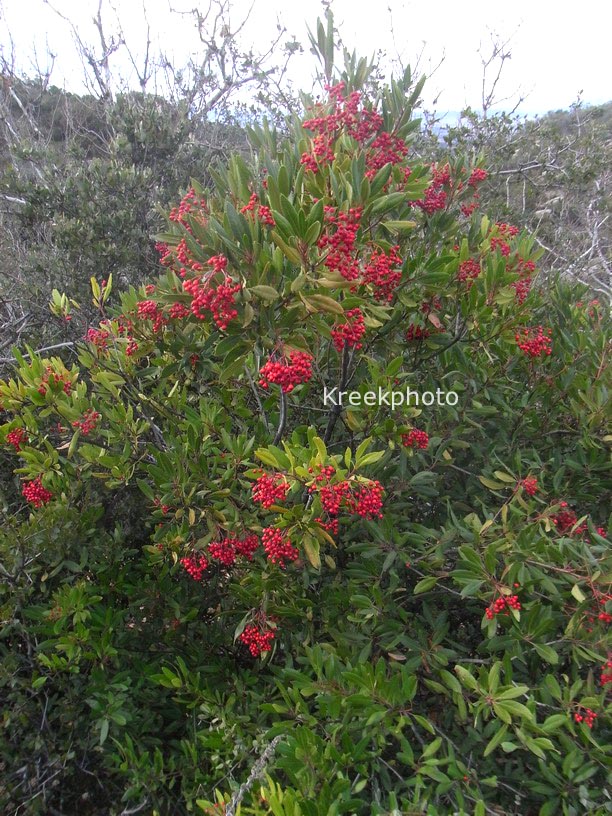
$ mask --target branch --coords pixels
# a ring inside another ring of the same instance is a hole
[[[328,422],[323,441],[327,445],[331,439],[336,424],[342,410],[340,403],[331,407]],[[350,362],[349,347],[345,344],[342,354],[342,359],[340,379],[338,388],[339,392],[345,389],[347,381]]]
[[[245,783],[243,783],[232,797],[225,810],[225,816],[236,816],[237,809],[246,794],[251,788],[257,779],[260,778],[268,763],[272,757],[278,744],[281,740],[282,736],[278,734],[269,744],[265,749],[258,761],[254,765]]]
[[[281,440],[285,430],[287,414],[287,400],[286,395],[281,388],[280,397],[280,404],[279,423],[277,431],[273,441],[273,445],[277,445]]]

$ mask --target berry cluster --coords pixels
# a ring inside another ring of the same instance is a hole
[[[236,560],[236,551],[231,540],[229,538],[218,541],[212,542],[208,545],[208,551],[211,559],[218,561],[224,566],[228,567],[233,566]]]
[[[389,254],[385,254],[382,250],[375,249],[371,256],[369,263],[365,265],[362,278],[362,283],[374,287],[374,297],[381,302],[392,302],[395,290],[401,281],[402,273],[397,267],[402,265],[402,260],[398,254],[399,246],[395,245],[389,250]]]
[[[247,646],[250,652],[253,657],[259,657],[262,652],[270,651],[272,647],[272,642],[276,634],[273,629],[263,630],[252,624],[246,626],[239,638],[242,643]]]
[[[516,257],[516,268],[509,267],[509,269],[519,275],[519,279],[510,284],[515,289],[516,295],[516,299],[519,304],[523,304],[530,292],[533,280],[532,276],[536,269],[534,261],[526,260]]]
[[[22,490],[22,494],[27,501],[33,505],[37,509],[48,502],[53,498],[53,494],[42,486],[42,477],[38,476],[37,478],[31,481],[24,483]]]
[[[224,539],[209,543],[208,550],[210,558],[219,562],[223,565],[227,567],[233,566],[236,562],[237,558],[241,556],[247,560],[252,561],[253,555],[259,545],[259,540],[256,534],[249,534],[245,537],[241,539],[233,534],[231,534]]]
[[[179,276],[183,278],[187,275],[187,268],[196,273],[201,273],[204,269],[204,265],[194,259],[191,250],[188,245],[185,238],[182,238],[175,249],[177,262],[182,265],[179,272]]]
[[[405,141],[399,137],[392,135],[385,131],[380,133],[371,144],[366,156],[366,170],[365,175],[368,179],[372,180],[378,171],[386,165],[390,164],[394,165],[399,164],[404,160],[408,152],[408,147]]]
[[[566,501],[559,501],[560,511],[555,515],[550,517],[555,525],[559,534],[563,535],[572,531],[578,519],[577,515],[573,510],[569,509]],[[577,528],[573,533],[577,535],[582,534],[587,528],[586,522]]]
[[[330,100],[333,105],[333,112],[314,117],[304,122],[303,127],[315,134],[312,141],[312,152],[302,154],[301,163],[309,170],[317,172],[320,163],[334,161],[333,143],[342,130],[362,145],[376,134],[382,126],[384,120],[375,110],[360,108],[361,94],[355,91],[344,97],[345,83],[341,82],[334,86],[328,86]],[[402,159],[406,151],[404,141],[388,134],[381,134],[372,145],[370,170],[374,172],[377,164],[383,166],[390,161],[394,163]]]
[[[477,187],[479,183],[487,179],[488,173],[484,169],[478,168],[473,169],[469,178],[467,184],[472,187]]]
[[[259,383],[262,388],[268,388],[270,383],[279,385],[284,393],[290,393],[297,385],[308,382],[312,376],[312,356],[307,353],[298,351],[292,351],[287,358],[286,354],[282,360],[269,359],[260,370],[260,378]]]
[[[253,213],[253,217],[257,216],[263,223],[269,226],[275,226],[275,221],[272,215],[271,210],[267,205],[258,205],[258,197],[256,193],[252,193],[248,204],[241,208],[240,212],[243,213],[249,212]]]
[[[494,601],[486,610],[485,612],[487,619],[492,620],[497,615],[503,612],[504,614],[508,615],[510,609],[521,610],[521,605],[517,595],[512,595],[510,596],[501,596]]]
[[[353,494],[347,504],[347,509],[365,519],[378,519],[382,518],[382,511],[384,489],[380,483],[376,480],[372,480],[366,485],[361,485]]]
[[[207,263],[212,267],[212,271],[201,277],[197,277],[183,282],[184,289],[192,296],[191,311],[198,319],[203,320],[207,317],[207,311],[211,314],[215,323],[220,330],[225,331],[230,321],[234,319],[238,314],[235,308],[235,294],[241,290],[240,284],[235,282],[226,274],[227,258],[221,255],[210,257]],[[218,274],[223,274],[223,281],[214,285],[212,278]]]
[[[384,489],[378,481],[373,480],[364,485],[344,480],[332,485],[330,481],[336,473],[334,466],[319,467],[319,472],[314,478],[314,482],[308,488],[309,494],[317,494],[323,509],[331,521],[326,522],[321,518],[314,519],[332,533],[337,534],[338,530],[338,516],[342,510],[350,514],[355,514],[367,519],[382,518],[381,510],[383,502]],[[313,468],[309,468],[309,472],[314,473]]]
[[[536,358],[542,356],[550,356],[552,352],[552,329],[545,329],[541,326],[530,328],[525,328],[514,336],[518,346],[524,353],[527,357]]]
[[[101,414],[93,409],[87,409],[80,420],[72,421],[72,426],[76,429],[80,430],[83,435],[89,434],[97,425],[101,417]]]
[[[365,321],[362,313],[359,308],[349,310],[345,313],[346,323],[338,324],[331,330],[331,334],[334,346],[338,351],[342,351],[345,346],[351,347],[358,350],[362,348],[361,340],[366,331]]]
[[[22,446],[29,441],[28,435],[24,428],[15,428],[7,434],[6,441],[13,446],[16,452],[20,451]]]
[[[490,248],[493,253],[498,248],[502,256],[507,257],[511,254],[511,248],[509,244],[501,237],[497,236],[490,237]]]
[[[592,729],[596,718],[597,718],[597,714],[589,708],[585,709],[581,707],[579,711],[574,714],[574,718],[575,722],[579,723],[584,722],[586,726],[590,729]],[[580,713],[584,710],[584,714]]]
[[[152,321],[153,325],[153,332],[158,333],[167,322],[162,310],[155,301],[149,300],[138,302],[137,307],[137,315],[139,319]]]
[[[413,323],[411,323],[408,327],[406,334],[406,342],[413,342],[423,340],[430,336],[431,333],[429,329]]]
[[[413,205],[419,207],[425,212],[430,215],[437,211],[446,209],[448,201],[447,193],[443,188],[450,185],[450,169],[448,165],[438,169],[434,164],[433,168],[433,178],[431,183],[425,191],[425,198],[414,202]]]
[[[72,384],[69,372],[59,374],[53,371],[52,367],[49,364],[45,369],[41,382],[37,390],[41,395],[45,395],[47,391],[47,388],[54,390],[61,388],[66,395],[70,395],[72,391]]]
[[[181,564],[193,580],[198,581],[202,580],[203,575],[209,565],[208,561],[204,555],[198,554],[193,554],[195,555],[183,557],[180,561]]]
[[[423,449],[427,449],[429,442],[429,437],[427,433],[421,430],[413,429],[406,434],[402,434],[402,444],[407,447]]]
[[[267,557],[270,562],[284,568],[288,562],[296,561],[300,552],[293,546],[289,537],[284,535],[283,531],[277,528],[270,527],[264,529],[262,535],[262,544]]]
[[[278,502],[283,502],[290,487],[284,476],[280,474],[273,474],[271,475],[263,473],[252,486],[252,494],[253,500],[261,504],[264,509],[268,509]]]
[[[175,302],[170,308],[168,313],[170,318],[175,319],[184,319],[190,316],[191,310],[184,304],[180,302]]]
[[[158,253],[160,257],[160,263],[164,266],[171,266],[173,261],[172,253],[168,245],[164,242],[157,242],[155,245],[155,249]]]
[[[337,212],[334,207],[326,206],[324,210],[324,217],[326,228],[316,244],[320,250],[327,250],[324,260],[324,265],[329,271],[338,273],[347,280],[354,281],[358,279],[360,274],[359,266],[355,254],[355,245],[356,237],[360,227],[362,208],[358,207],[349,209],[348,212]]]
[[[463,282],[467,282],[469,288],[473,282],[481,273],[481,267],[479,262],[474,259],[468,259],[460,263],[456,281]]]
[[[519,485],[522,486],[524,491],[530,496],[534,496],[538,489],[538,483],[536,477],[527,477],[519,482]]]
[[[207,212],[206,200],[198,197],[196,192],[192,187],[181,201],[178,207],[172,208],[169,217],[171,221],[182,224],[190,233],[191,230],[184,216],[191,214],[196,211],[200,214]]]
[[[608,660],[601,668],[600,677],[600,682],[602,686],[612,683],[612,660]]]
[[[460,204],[460,210],[464,216],[469,217],[474,213],[478,206],[479,200],[479,194],[474,194],[471,202],[467,203]]]

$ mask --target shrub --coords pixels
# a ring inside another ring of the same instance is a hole
[[[331,83],[332,34],[319,27],[319,44],[328,72],[328,101],[313,103],[285,142],[266,126],[252,129],[253,161],[235,157],[215,175],[215,191],[206,195],[195,180],[158,239],[163,271],[156,283],[123,294],[112,307],[112,281],[92,284],[101,323],[89,331],[76,365],[19,352],[13,379],[0,384],[5,452],[17,461],[3,533],[3,656],[5,808],[115,813],[135,807],[154,813],[214,812],[241,798],[243,813],[461,813],[608,813],[606,703],[610,672],[607,632],[611,603],[605,515],[609,501],[606,408],[607,315],[599,303],[577,304],[575,289],[541,292],[533,285],[538,257],[531,235],[473,212],[473,194],[487,173],[460,158],[431,168],[409,151],[418,123],[409,118],[421,91],[408,72],[370,99],[363,92],[369,66],[347,53],[344,71]],[[269,773],[262,786],[245,783],[259,753]]]

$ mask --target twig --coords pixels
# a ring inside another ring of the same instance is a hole
[[[277,445],[280,440],[281,440],[285,430],[287,410],[287,399],[285,394],[281,389],[280,400],[280,406],[279,423],[277,431],[273,441],[273,445]]]
[[[237,808],[239,804],[258,778],[260,778],[282,737],[278,734],[268,745],[257,762],[253,766],[247,780],[239,787],[226,807],[225,812],[225,816],[235,816]]]

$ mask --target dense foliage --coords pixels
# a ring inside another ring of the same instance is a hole
[[[609,551],[608,314],[567,284],[544,293],[532,285],[541,252],[530,234],[484,216],[473,204],[487,173],[458,155],[431,167],[410,149],[419,124],[410,118],[420,92],[409,72],[371,98],[363,92],[370,67],[351,54],[334,76],[332,31],[319,26],[316,44],[328,79],[327,102],[309,101],[287,140],[266,126],[251,129],[252,161],[235,156],[214,175],[211,192],[194,181],[157,239],[162,271],[155,282],[115,295],[111,276],[90,281],[100,325],[89,326],[75,362],[22,349],[10,378],[0,384],[2,455],[15,472],[4,487],[1,578],[2,810],[8,813],[208,813],[240,811],[245,814],[609,814],[609,687],[612,677],[607,627],[612,617]],[[79,309],[56,291],[53,313],[78,325]],[[262,782],[248,778],[253,767],[267,770]]]

